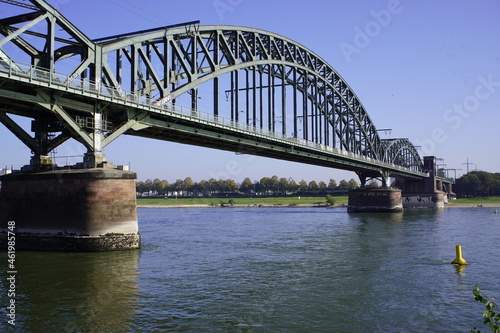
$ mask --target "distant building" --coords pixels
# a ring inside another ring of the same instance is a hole
[[[12,172],[12,170],[6,169],[0,169],[0,176],[7,175],[7,174],[11,174]]]

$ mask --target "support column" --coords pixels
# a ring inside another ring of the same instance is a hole
[[[447,203],[447,194],[442,191],[442,186],[438,185],[438,180],[436,176],[436,156],[424,156],[424,171],[429,173],[429,177],[422,180],[398,180],[399,187],[403,189],[403,204],[404,208],[443,208],[445,203]]]
[[[403,209],[401,195],[401,190],[390,188],[384,188],[372,189],[361,188],[349,191],[348,198],[348,212],[401,212]]]
[[[6,249],[7,243],[7,229],[9,221],[14,221],[16,237],[16,249],[23,250],[60,251],[99,251],[136,249],[140,247],[140,238],[137,221],[135,184],[136,174],[132,172],[113,169],[77,169],[72,170],[32,173],[16,173],[0,177],[2,184],[0,195],[0,248]]]

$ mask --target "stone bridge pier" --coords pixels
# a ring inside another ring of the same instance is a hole
[[[447,180],[437,176],[436,157],[434,156],[424,156],[424,166],[423,171],[429,173],[429,177],[422,180],[396,179],[396,186],[402,190],[402,203],[404,208],[420,207],[437,208],[443,208],[448,201],[448,196],[453,195],[451,182]]]
[[[136,208],[135,173],[111,168],[91,168],[66,170],[18,172],[0,177],[2,184],[0,195],[0,248],[6,249],[11,236],[15,234],[15,250],[62,251],[102,251],[135,249],[141,247]]]
[[[436,156],[426,156],[424,159],[423,172],[429,173],[429,177],[420,180],[412,179],[398,179],[394,182],[393,187],[389,187],[388,175],[382,175],[383,184],[382,188],[368,188],[364,186],[368,177],[362,174],[358,174],[361,181],[361,188],[349,192],[349,197],[348,212],[396,212],[401,211],[405,208],[423,207],[430,208],[442,208],[447,201],[449,196],[454,194],[452,191],[452,183],[446,179],[437,176],[436,169]]]

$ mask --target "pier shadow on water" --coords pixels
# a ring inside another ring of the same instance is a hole
[[[139,251],[126,251],[122,252],[80,253],[18,252],[16,258],[16,326],[8,325],[6,319],[0,322],[0,331],[6,332],[14,328],[16,332],[125,332],[129,321],[133,315],[137,286],[136,282]],[[6,276],[2,276],[0,299],[3,305],[9,301],[7,294]],[[3,320],[7,315],[5,307],[1,307],[0,314]],[[4,251],[0,256],[2,261],[7,262],[7,255]],[[4,270],[1,274],[6,274]]]

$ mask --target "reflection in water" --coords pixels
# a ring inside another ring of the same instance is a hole
[[[65,253],[17,252],[17,292],[16,304],[18,304],[16,329],[27,332],[125,332],[133,314],[137,289],[136,279],[139,251],[128,251],[124,252],[90,253]],[[2,301],[6,298],[2,291]],[[2,277],[2,283],[6,279]]]
[[[462,276],[464,275],[463,273],[466,267],[466,265],[458,265],[454,264],[456,272],[458,276]]]
[[[499,295],[498,267],[490,260],[499,256],[498,215],[482,209],[410,209],[398,214],[349,214],[340,209],[306,208],[180,209],[139,209],[144,248],[140,252],[80,253],[17,252],[18,288],[17,331],[24,332],[366,332],[465,332],[482,325],[482,311],[472,296],[473,285],[486,286],[490,295]],[[0,318],[6,318],[6,270],[0,270]],[[455,256],[455,244],[462,244],[469,266],[456,266],[449,264]],[[4,319],[0,323],[0,332],[7,331],[7,323]],[[7,253],[0,253],[0,262],[7,263]],[[460,320],[443,322],[443,318],[460,318]]]

